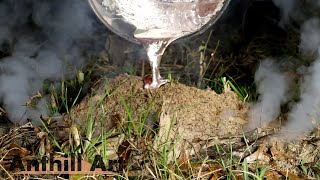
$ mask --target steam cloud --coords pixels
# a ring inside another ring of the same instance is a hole
[[[249,119],[248,128],[251,129],[261,126],[264,126],[279,116],[280,112],[281,105],[286,101],[286,96],[288,89],[288,85],[289,83],[284,74],[280,72],[278,65],[273,59],[265,59],[260,65],[255,75],[255,80],[259,94],[261,94],[258,101],[250,110],[249,115]]]
[[[282,133],[289,133],[291,137],[298,136],[302,134],[307,134],[312,130],[319,125],[320,113],[320,85],[319,81],[320,77],[320,23],[319,19],[313,18],[306,21],[303,25],[301,35],[301,42],[300,47],[302,54],[314,54],[316,57],[316,59],[310,67],[309,66],[308,72],[305,76],[305,81],[300,85],[302,85],[300,101],[295,105],[289,114],[289,123],[283,128]]]
[[[73,78],[78,69],[85,66],[85,61],[84,52],[95,49],[89,43],[97,29],[96,21],[86,1],[72,0],[20,0],[16,1],[10,0],[0,0],[0,59],[0,90],[0,97],[9,118],[13,123],[23,124],[29,119],[35,122],[39,119],[40,115],[48,115],[47,103],[45,98],[39,101],[35,108],[26,106],[28,99],[38,91],[42,89],[43,81],[48,79],[53,81],[63,79]],[[9,50],[3,49],[10,46]],[[6,55],[6,51],[11,52]]]
[[[280,23],[283,24],[287,24],[285,23],[289,22],[290,16],[294,10],[295,8],[296,0],[273,0],[274,4],[278,7],[280,8],[281,12],[281,18]]]
[[[288,121],[282,128],[280,134],[287,136],[285,137],[293,138],[308,134],[315,128],[319,126],[320,122],[320,85],[319,81],[320,77],[320,19],[319,21],[320,0],[304,2],[305,6],[301,6],[302,1],[293,0],[289,1],[273,0],[275,4],[280,8],[282,15],[281,24],[289,24],[293,21],[300,24],[300,52],[303,56],[305,62],[311,62],[311,64],[303,74],[303,78],[301,82],[299,82],[300,90],[300,100],[294,104],[289,111]],[[256,71],[255,80],[258,90],[261,95],[258,103],[251,108],[249,122],[249,128],[259,127],[268,123],[279,115],[281,104],[288,100],[286,97],[290,90],[288,87],[289,81],[283,74],[286,72],[277,71],[279,70],[274,65],[270,66],[270,59],[262,61],[260,68]],[[298,71],[299,67],[295,70]]]

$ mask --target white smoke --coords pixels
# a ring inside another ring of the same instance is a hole
[[[273,0],[274,4],[278,7],[280,8],[281,12],[281,17],[280,24],[285,24],[290,21],[290,17],[293,13],[295,9],[296,1],[297,0]]]
[[[291,69],[291,71],[296,71],[298,74],[300,69],[306,69],[303,64],[312,64],[307,69],[302,72],[303,79],[296,84],[300,86],[300,96],[299,101],[289,108],[288,122],[282,127],[281,134],[291,138],[309,134],[312,130],[320,125],[320,85],[319,81],[320,77],[320,19],[319,21],[320,0],[314,1],[302,1],[292,0],[290,1],[274,0],[273,1],[280,9],[283,14],[281,24],[290,24],[292,20],[296,23],[300,23],[300,29],[301,33],[300,40],[300,52],[304,58],[300,64],[302,66],[295,69]],[[295,89],[288,88],[290,81],[282,75],[284,74],[275,67],[265,66],[264,69],[259,68],[256,73],[255,78],[260,96],[258,103],[253,107],[250,113],[249,127],[258,127],[268,123],[279,116],[281,104],[289,100],[286,94],[291,94]],[[256,78],[260,76],[267,77],[267,80]],[[303,7],[301,3],[306,3]]]
[[[301,95],[301,99],[293,108],[289,114],[288,118],[288,122],[282,130],[281,133],[290,135],[290,137],[294,137],[302,135],[306,135],[312,131],[315,128],[320,125],[320,120],[319,122],[320,114],[320,83],[318,83],[320,76],[319,67],[320,69],[320,58],[310,67],[311,73],[310,77],[306,77],[306,81],[304,84],[305,88]]]
[[[21,0],[17,1],[9,0],[2,0],[0,3],[0,45],[6,43],[10,45],[10,56],[4,57],[0,60],[0,97],[9,118],[12,122],[20,124],[25,123],[28,118],[35,122],[39,119],[40,115],[47,115],[48,111],[45,98],[41,99],[35,107],[29,107],[25,104],[31,96],[42,89],[43,80],[57,80],[73,78],[78,69],[85,66],[85,58],[83,53],[93,47],[88,44],[96,30],[95,25],[96,21],[86,1],[80,0]]]
[[[320,50],[320,22],[318,18],[312,18],[308,20],[303,24],[301,29],[300,46],[301,53],[306,57],[310,57],[310,54],[312,58],[312,56],[319,57],[320,55],[319,48]]]
[[[255,75],[255,82],[257,86],[257,90],[260,95],[257,103],[250,109],[249,114],[249,119],[248,128],[251,129],[258,127],[267,125],[270,122],[278,117],[280,113],[280,108],[282,104],[286,102],[286,95],[288,90],[289,82],[286,78],[284,74],[280,72],[278,65],[273,59],[264,59],[261,63]]]
[[[319,19],[315,18],[311,18],[310,20],[306,21],[303,25],[301,29],[301,42],[300,47],[302,54],[308,55],[313,54],[317,58],[309,68],[309,72],[305,76],[304,81],[301,85],[301,93],[300,100],[293,108],[289,114],[288,119],[288,124],[282,129],[282,133],[288,134],[292,137],[297,136],[304,134],[304,135],[309,133],[320,124],[320,85],[319,81],[320,77],[320,23]]]

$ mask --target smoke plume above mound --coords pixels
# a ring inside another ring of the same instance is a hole
[[[289,82],[286,78],[284,74],[280,72],[278,65],[273,59],[267,59],[262,61],[255,75],[255,81],[257,86],[257,90],[260,95],[258,101],[250,110],[249,115],[249,119],[248,128],[253,129],[257,127],[264,126],[279,116],[280,112],[281,105],[286,101],[286,95],[288,90]]]
[[[294,71],[302,76],[301,80],[297,84],[300,88],[299,100],[291,105],[288,114],[288,122],[284,124],[280,133],[290,138],[294,138],[303,135],[307,135],[315,128],[319,126],[320,122],[320,81],[320,21],[320,0],[312,1],[303,1],[293,0],[289,1],[273,0],[274,4],[279,7],[282,13],[282,18],[279,25],[289,25],[293,23],[299,24],[300,28],[300,42],[299,49],[303,59],[302,59],[299,67],[290,71]],[[266,66],[271,59],[262,60],[260,67],[257,71],[255,80],[260,94],[260,98],[257,103],[251,108],[249,122],[249,128],[259,127],[269,123],[270,121],[275,119],[279,116],[281,105],[287,101],[289,101],[288,96],[293,89],[288,88],[288,84],[291,83],[290,78],[284,78],[285,71],[278,71],[277,67]],[[304,67],[304,64],[311,64],[307,67]],[[262,75],[266,78],[257,78]],[[306,3],[302,6],[300,3]],[[300,73],[301,69],[306,69],[301,72]]]
[[[305,55],[306,57],[312,55],[316,58],[315,60],[308,69],[304,76],[304,80],[301,84],[301,91],[300,100],[292,109],[289,113],[289,121],[287,125],[282,129],[283,133],[289,133],[291,137],[296,136],[302,134],[307,134],[320,124],[320,110],[320,85],[319,81],[320,77],[320,23],[319,19],[315,18],[311,18],[305,22],[302,26],[301,31],[301,40],[300,47],[301,53]]]
[[[20,124],[24,123],[29,119],[34,120],[39,119],[40,114],[47,115],[47,104],[44,97],[35,107],[29,107],[25,105],[30,96],[34,95],[37,91],[41,91],[44,80],[58,81],[62,79],[66,79],[73,78],[78,69],[85,66],[85,58],[84,53],[95,49],[89,42],[93,40],[93,35],[96,31],[96,21],[86,1],[72,0],[56,0],[52,1],[48,0],[21,0],[17,1],[7,0],[1,0],[0,6],[0,97],[9,118],[12,122]]]

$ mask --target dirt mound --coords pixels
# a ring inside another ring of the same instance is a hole
[[[160,114],[164,115],[172,121],[173,126],[172,131],[181,135],[183,139],[191,141],[195,139],[199,139],[203,140],[217,136],[234,135],[242,132],[242,128],[246,121],[247,106],[238,99],[235,93],[229,91],[219,95],[211,90],[202,90],[176,83],[170,83],[156,90],[147,90],[143,89],[143,81],[140,77],[124,75],[121,75],[97,90],[93,96],[85,98],[77,107],[73,109],[74,118],[80,124],[84,124],[86,120],[86,116],[88,112],[88,107],[93,107],[97,105],[100,107],[93,108],[95,116],[101,122],[96,122],[97,126],[103,125],[108,129],[115,125],[114,118],[125,121],[131,118],[136,122],[142,119],[146,119],[145,125],[151,127],[156,124],[161,120]]]
[[[1,147],[10,151],[13,146],[27,151],[17,152],[20,157],[39,154],[33,150],[38,149],[44,154],[57,151],[54,141],[58,142],[63,152],[68,152],[71,148],[78,149],[84,154],[84,159],[90,159],[96,154],[106,153],[106,159],[108,163],[108,170],[115,172],[129,171],[129,177],[151,177],[150,170],[154,172],[161,171],[163,167],[170,168],[170,172],[176,173],[183,172],[180,176],[204,177],[208,178],[212,175],[219,177],[227,177],[231,170],[237,176],[242,177],[243,167],[247,165],[250,172],[262,171],[267,168],[264,176],[268,179],[279,179],[276,177],[289,177],[289,179],[302,179],[301,177],[316,177],[319,171],[319,129],[315,130],[310,136],[295,142],[282,143],[274,136],[277,132],[274,127],[265,128],[247,132],[243,132],[247,117],[248,105],[240,101],[237,96],[226,87],[224,94],[217,94],[211,90],[202,90],[177,83],[169,83],[156,90],[143,90],[143,83],[141,78],[135,76],[121,75],[109,81],[101,81],[83,101],[71,109],[70,113],[65,115],[66,124],[59,121],[48,123],[47,130],[40,128],[35,128],[30,124],[24,127],[12,128],[7,136],[0,138]],[[93,137],[86,131],[94,120]],[[33,141],[31,146],[27,146],[22,143],[26,138]],[[227,161],[226,169],[221,165]],[[53,142],[51,135],[55,137]]]
[[[242,131],[247,122],[248,104],[241,102],[236,94],[225,88],[224,94],[218,94],[211,90],[203,90],[176,83],[169,83],[156,90],[143,90],[143,79],[135,76],[122,75],[101,84],[89,95],[71,111],[68,119],[78,124],[80,128],[87,127],[86,123],[92,119],[95,119],[94,135],[101,136],[101,130],[106,129],[109,133],[113,129],[118,132],[106,141],[111,143],[107,160],[115,160],[119,165],[118,170],[131,164],[133,169],[145,170],[149,160],[164,150],[168,151],[166,163],[173,163],[177,160],[182,161],[189,160],[189,157],[196,161],[204,157],[208,157],[212,159],[223,159],[228,162],[229,152],[236,161],[240,162],[246,159],[253,171],[257,163],[274,167],[277,171],[270,171],[271,175],[278,176],[288,176],[281,173],[288,169],[296,174],[300,174],[301,159],[311,164],[309,169],[316,172],[317,168],[313,168],[314,163],[318,161],[318,145],[309,142],[318,142],[318,136],[313,136],[307,139],[294,143],[281,143],[271,138],[278,130],[272,127],[246,132]],[[226,154],[222,155],[217,149],[222,148]],[[152,131],[154,136],[149,136],[147,131]]]

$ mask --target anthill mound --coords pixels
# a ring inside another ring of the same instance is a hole
[[[246,118],[247,106],[239,100],[235,93],[228,91],[222,94],[218,94],[211,90],[203,90],[177,83],[169,83],[158,89],[152,90],[143,89],[143,81],[140,77],[125,75],[121,75],[107,83],[103,83],[98,90],[95,90],[93,95],[87,96],[77,107],[72,110],[73,118],[77,124],[85,125],[89,112],[96,118],[96,134],[100,134],[101,126],[109,130],[121,122],[126,122],[130,120],[131,116],[133,121],[137,124],[145,119],[144,126],[153,129],[157,127],[167,126],[172,123],[172,128],[170,128],[170,136],[178,137],[190,142],[197,140],[205,140],[213,137],[220,136],[234,135],[242,133],[242,129],[246,122]]]

